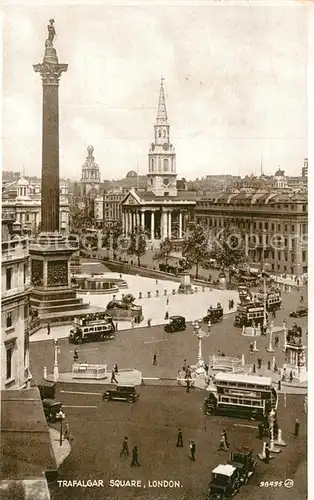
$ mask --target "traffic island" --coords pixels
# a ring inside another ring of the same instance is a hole
[[[69,440],[65,439],[64,438],[60,439],[60,432],[57,430],[53,428],[49,428],[49,433],[51,442],[56,463],[58,468],[59,468],[64,461],[69,455],[71,451],[71,446],[69,442]]]

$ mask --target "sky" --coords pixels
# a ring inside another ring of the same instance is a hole
[[[300,175],[303,161],[307,155],[307,50],[308,10],[305,4],[282,4],[278,6],[263,6],[172,4],[61,6],[8,6],[4,8],[3,31],[3,169],[23,172],[27,175],[41,175],[42,97],[41,76],[33,71],[32,65],[42,61],[49,18],[54,18],[57,35],[54,43],[60,63],[69,64],[67,73],[62,74],[59,91],[60,147],[60,176],[79,179],[89,143],[95,147],[94,156],[99,165],[102,179],[116,179],[124,177],[129,170],[138,170],[140,174],[147,174],[149,147],[153,139],[153,125],[156,118],[161,74],[163,75],[171,139],[176,149],[178,178],[192,179],[213,174],[247,175],[260,173],[262,161],[264,173],[273,174],[279,166],[289,175]]]

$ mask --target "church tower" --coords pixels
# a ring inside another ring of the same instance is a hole
[[[82,187],[82,196],[91,195],[95,196],[99,190],[101,181],[100,175],[99,166],[95,161],[94,152],[94,148],[91,144],[87,148],[88,155],[85,162],[82,168],[82,173],[80,182]]]
[[[149,150],[149,162],[147,178],[148,183],[147,190],[154,193],[157,196],[177,196],[176,179],[176,159],[175,148],[170,142],[170,126],[168,122],[163,82],[165,78],[161,78],[161,83],[157,116],[156,122],[154,126],[154,140]]]

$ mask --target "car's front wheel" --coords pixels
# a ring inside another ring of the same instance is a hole
[[[128,402],[131,403],[135,402],[134,401],[134,397],[133,396],[129,396],[128,398]]]
[[[104,394],[103,397],[103,401],[109,402],[108,401],[110,400],[110,396],[108,394]]]

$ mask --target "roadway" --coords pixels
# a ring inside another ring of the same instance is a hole
[[[77,348],[79,355],[79,360],[89,363],[102,363],[107,365],[109,370],[117,362],[120,369],[136,368],[142,372],[144,377],[155,377],[176,378],[178,370],[186,358],[189,365],[196,364],[198,351],[198,341],[193,332],[191,323],[184,332],[166,333],[163,326],[156,326],[149,328],[138,328],[117,332],[116,339],[104,342],[87,343],[79,346],[69,344],[67,339],[59,339],[59,373],[71,372],[74,349]],[[225,317],[222,322],[212,326],[210,336],[203,339],[202,344],[204,361],[220,350],[227,356],[241,356],[244,352],[246,363],[256,363],[257,358],[261,357],[265,365],[272,360],[273,354],[265,352],[269,342],[268,336],[257,338],[257,346],[260,351],[254,354],[249,354],[249,348],[252,338],[241,336],[241,329],[233,327],[234,313]],[[49,374],[53,372],[54,352],[54,344],[52,339],[30,343],[30,368],[34,379],[42,377],[46,366]],[[275,323],[281,325],[286,318],[288,327],[292,326],[294,320],[287,315],[295,307],[298,296],[291,294],[285,294],[283,300],[284,308],[277,312]],[[278,368],[284,363],[284,355],[281,349],[277,348],[275,353],[276,361]],[[307,318],[303,317],[295,321],[303,328],[304,334],[307,330]],[[152,366],[152,359],[155,352],[157,356],[157,366]],[[307,344],[307,336],[303,334],[303,343]],[[281,346],[284,338],[280,338]]]
[[[221,430],[226,429],[232,450],[243,445],[251,446],[255,455],[261,451],[262,445],[257,436],[257,423],[248,421],[218,417],[205,417],[202,410],[204,392],[196,389],[187,394],[183,387],[139,387],[140,398],[133,406],[123,402],[102,402],[102,387],[83,384],[76,388],[71,384],[58,384],[57,398],[62,399],[73,437],[71,454],[60,467],[60,480],[103,480],[104,487],[97,488],[63,487],[56,484],[50,484],[51,500],[121,500],[141,499],[166,500],[199,500],[205,498],[205,492],[213,467],[228,460],[228,453],[217,451]],[[267,465],[259,461],[257,473],[241,491],[241,500],[292,500],[296,498],[305,498],[306,417],[302,412],[303,397],[288,395],[286,408],[281,401],[278,419],[287,447]],[[140,467],[130,468],[130,458],[125,457],[119,458],[123,437],[128,435],[130,446],[138,445]],[[113,488],[108,485],[111,479],[129,480],[134,479],[142,481],[142,488]],[[273,488],[260,487],[261,481],[280,481],[289,478],[295,480],[295,486],[290,490],[283,487]],[[148,480],[172,480],[180,482],[180,488],[148,488]],[[196,462],[190,462],[188,444],[191,439],[196,443]],[[178,426],[183,430],[184,449],[175,448]],[[301,422],[299,439],[292,436],[293,425],[296,416]],[[58,429],[59,423],[53,426]]]

